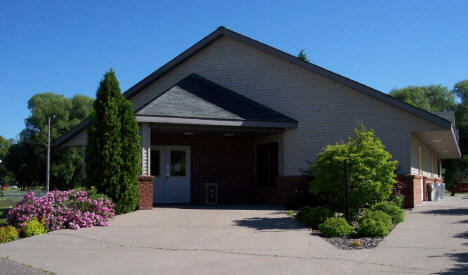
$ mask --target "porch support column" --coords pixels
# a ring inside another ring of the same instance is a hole
[[[139,210],[147,210],[152,209],[153,205],[153,181],[154,177],[150,175],[151,171],[150,172],[151,142],[151,132],[148,123],[142,123],[140,127],[141,149],[141,174],[138,179],[139,179]]]
[[[141,174],[144,175],[150,175],[150,154],[151,134],[150,129],[148,123],[142,123],[140,128],[141,146]]]

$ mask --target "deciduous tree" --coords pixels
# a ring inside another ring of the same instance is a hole
[[[28,103],[28,108],[32,113],[25,121],[26,127],[19,135],[19,139],[16,144],[12,145],[6,158],[6,165],[11,172],[15,175],[16,179],[22,187],[29,186],[39,186],[44,185],[46,172],[45,168],[46,158],[47,134],[47,123],[48,117],[53,118],[51,122],[51,158],[50,181],[51,189],[69,189],[81,184],[82,172],[82,157],[81,148],[65,147],[60,147],[54,146],[56,139],[66,132],[70,130],[89,116],[92,108],[92,99],[88,97],[80,95],[76,95],[71,98],[66,98],[62,95],[51,93],[40,93],[31,97]]]

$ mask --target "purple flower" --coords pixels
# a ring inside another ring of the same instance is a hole
[[[92,200],[88,198],[86,191],[56,191],[47,192],[43,197],[35,198],[33,192],[25,194],[24,198],[8,211],[8,223],[12,225],[20,226],[26,221],[34,217],[44,221],[47,230],[51,231],[58,230],[63,228],[78,229],[82,227],[103,226],[109,225],[110,220],[114,215],[113,205],[110,201],[100,198],[97,200]]]

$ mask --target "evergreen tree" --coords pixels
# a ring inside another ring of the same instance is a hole
[[[116,194],[119,190],[119,184],[122,164],[121,151],[121,123],[119,117],[119,106],[122,96],[120,91],[119,84],[115,76],[115,72],[112,69],[106,73],[100,83],[93,106],[94,110],[88,127],[88,139],[86,155],[87,171],[87,185],[96,187],[99,193],[103,193],[109,196],[114,200],[116,199]],[[113,202],[118,203],[118,201]]]
[[[111,69],[104,77],[100,84],[93,107],[94,107],[94,112],[90,119],[88,130],[87,165],[87,171],[88,175],[87,182],[88,186],[95,186],[99,193],[103,193],[112,198],[115,204],[115,210],[117,214],[126,213],[135,210],[138,204],[139,190],[138,176],[140,169],[140,139],[138,133],[138,127],[131,103],[122,96],[114,71]]]
[[[122,162],[119,186],[120,190],[116,190],[116,201],[119,202],[116,206],[117,213],[125,213],[135,210],[138,204],[139,192],[139,188],[138,175],[140,171],[140,138],[138,132],[138,125],[133,110],[131,102],[122,97],[119,108],[120,108],[121,133],[122,157]]]

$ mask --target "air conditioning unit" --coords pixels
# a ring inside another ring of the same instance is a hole
[[[216,183],[203,183],[202,186],[202,194],[204,198],[203,201],[204,204],[209,205],[217,205],[218,203],[218,184]]]

